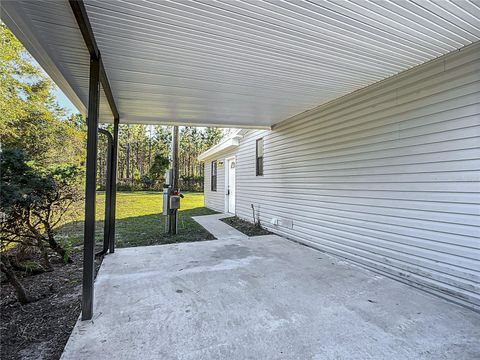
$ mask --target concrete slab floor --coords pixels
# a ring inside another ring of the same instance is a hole
[[[236,239],[121,249],[105,258],[95,284],[95,313],[93,321],[78,322],[68,342],[62,359],[338,359],[480,359],[480,314],[320,252],[273,235],[240,240]]]

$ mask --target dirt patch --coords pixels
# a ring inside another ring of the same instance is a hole
[[[22,306],[16,299],[15,293],[11,285],[2,278],[0,307],[1,313],[1,360],[20,359],[59,359],[70,334],[81,311],[82,255],[79,251],[71,255],[73,262],[69,264],[53,263],[54,271],[30,276],[17,272],[29,295],[36,299],[33,302]],[[97,272],[102,260],[96,260],[96,266]]]
[[[273,233],[265,229],[260,226],[257,226],[249,222],[235,216],[221,219],[220,220],[231,226],[248,236],[254,236],[269,235]]]

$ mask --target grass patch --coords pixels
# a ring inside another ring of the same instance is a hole
[[[118,192],[116,210],[116,247],[128,247],[208,240],[214,239],[213,235],[193,220],[192,216],[208,215],[217,213],[204,207],[204,193],[186,193],[181,205],[181,209],[179,213],[178,233],[175,237],[168,235],[165,230],[165,218],[162,214],[163,196],[162,192]],[[58,239],[68,246],[79,246],[83,244],[83,215],[81,212],[76,220],[62,226],[58,232]],[[96,243],[101,246],[103,239],[105,196],[103,192],[98,192],[97,196],[96,227]]]
[[[231,226],[248,236],[253,236],[268,235],[273,233],[265,229],[260,226],[257,226],[249,222],[235,216],[221,219],[220,220]]]

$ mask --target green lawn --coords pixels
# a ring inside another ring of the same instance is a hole
[[[179,215],[178,235],[170,236],[165,233],[165,218],[162,214],[162,192],[117,192],[116,221],[116,247],[128,247],[191,241],[211,240],[213,236],[193,220],[192,216],[213,214],[216,212],[203,207],[204,201],[203,193],[186,193],[181,203],[181,209]],[[83,241],[83,215],[80,211],[74,220],[62,226],[58,233],[59,241],[68,246],[80,246]],[[97,246],[101,246],[103,239],[103,226],[105,199],[105,194],[100,191],[97,195],[96,230],[96,238]]]

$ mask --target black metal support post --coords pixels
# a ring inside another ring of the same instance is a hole
[[[116,194],[117,170],[118,148],[119,124],[119,118],[115,118],[114,121],[113,139],[112,148],[111,171],[111,191],[110,214],[111,220],[110,220],[109,243],[109,252],[114,254],[115,248],[115,232],[116,210]]]
[[[174,190],[178,191],[179,187],[179,127],[177,126],[173,126],[172,133],[172,161],[173,177],[172,182]]]
[[[99,101],[100,81],[99,83],[100,65],[98,58],[92,57],[90,63],[89,99],[87,121],[87,150],[86,173],[85,215],[84,233],[83,272],[82,305],[82,320],[88,320],[92,318],[93,312],[94,279],[95,263],[95,221],[96,187],[97,157],[98,129]]]
[[[104,237],[103,248],[101,252],[95,255],[101,256],[105,254],[109,251],[110,238],[110,234],[112,227],[112,221],[114,221],[111,216],[112,202],[112,190],[113,158],[113,137],[108,131],[103,129],[99,129],[100,133],[106,136],[107,140],[107,160],[106,173],[105,196],[105,208],[104,231]]]
[[[172,182],[171,191],[175,193],[179,191],[179,131],[178,126],[173,126],[172,133]],[[168,226],[169,234],[173,235],[177,234],[178,210],[172,210],[168,220]]]
[[[101,83],[115,122],[116,129],[115,133],[112,166],[110,188],[111,192],[109,212],[109,235],[108,233],[110,251],[113,252],[113,242],[115,231],[116,172],[116,158],[118,143],[118,129],[119,113],[115,101],[94,35],[83,0],[69,0],[72,11],[91,57],[90,68],[90,78],[88,112],[87,166],[86,183],[84,249],[83,287],[82,292],[82,320],[88,320],[92,318],[93,312],[93,295],[95,236],[95,210],[96,174],[99,98],[100,83]]]

